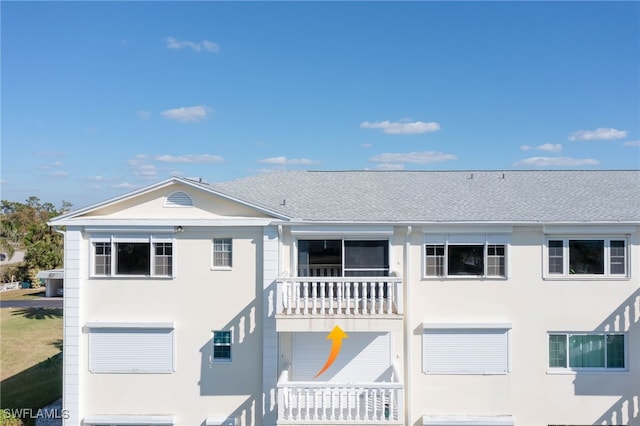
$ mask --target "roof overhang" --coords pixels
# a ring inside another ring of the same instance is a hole
[[[36,278],[41,279],[64,279],[64,270],[62,269],[55,269],[53,270],[47,270],[41,271],[36,274]]]

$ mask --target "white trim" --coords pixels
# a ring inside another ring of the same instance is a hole
[[[233,417],[223,417],[215,416],[213,417],[207,417],[205,422],[205,426],[235,426],[237,422],[237,419]]]
[[[442,415],[424,415],[422,418],[422,422],[423,426],[513,426],[515,423],[514,419],[512,415],[486,416],[464,416]]]
[[[499,224],[492,225],[484,224],[470,223],[468,224],[458,224],[428,225],[422,226],[422,233],[427,234],[433,233],[438,234],[456,234],[460,233],[467,234],[511,234],[513,231],[513,225],[497,225]]]
[[[101,328],[138,328],[145,329],[149,328],[158,329],[175,329],[175,323],[171,322],[87,322],[84,327],[88,329]]]
[[[84,214],[134,198],[137,196],[170,186],[176,184],[181,184],[245,206],[270,216],[277,219],[287,220],[292,218],[268,208],[263,207],[223,193],[214,189],[205,187],[201,184],[195,183],[183,178],[173,177],[165,180],[131,192],[110,199],[103,202],[88,206],[75,211],[64,214],[50,221],[51,226],[60,226],[69,225],[87,220],[87,218],[80,217]],[[196,219],[194,223],[199,222]]]
[[[346,239],[367,237],[376,238],[383,236],[392,237],[394,229],[393,226],[348,226],[310,225],[308,226],[291,226],[290,231],[292,235],[313,238],[331,239],[338,238]]]
[[[637,232],[638,228],[633,226],[599,225],[600,226],[586,225],[582,226],[578,225],[543,225],[543,234],[562,234],[577,235],[575,234],[590,235],[629,234]],[[611,207],[615,209],[615,206]]]
[[[422,322],[422,329],[454,329],[452,330],[461,329],[512,329],[512,322],[480,323],[434,323]]]
[[[83,424],[96,426],[101,425],[110,426],[114,424],[137,425],[165,425],[170,426],[174,424],[174,415],[90,415],[84,417]]]
[[[129,235],[144,234],[176,233],[175,226],[136,226],[124,228],[118,228],[115,226],[121,226],[121,224],[117,225],[91,226],[85,226],[84,231],[88,233],[119,234]]]

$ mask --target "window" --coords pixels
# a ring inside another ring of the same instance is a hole
[[[213,338],[213,349],[212,351],[213,355],[212,357],[214,362],[227,362],[231,361],[231,331],[214,331]]]
[[[549,368],[555,369],[559,368],[580,369],[591,369],[595,368],[606,369],[625,369],[625,334],[609,334],[579,333],[572,334],[564,333],[549,334]]]
[[[138,326],[130,326],[126,325],[118,326],[97,324],[87,325],[89,329],[89,371],[93,373],[170,373],[174,371],[174,331],[172,326],[142,324]]]
[[[95,275],[111,275],[111,247],[110,243],[102,242],[95,242]]]
[[[213,268],[232,268],[232,238],[214,238],[213,243]]]
[[[608,277],[627,276],[627,257],[626,240],[622,239],[556,238],[547,240],[547,265],[546,274],[551,277],[587,276],[591,275]]]
[[[460,277],[464,276],[479,277],[506,277],[506,258],[508,237],[504,235],[438,235],[426,235],[424,276],[429,277]]]
[[[472,325],[453,328],[435,325],[423,326],[423,372],[429,374],[505,374],[509,372],[509,335],[510,325],[503,325],[491,324],[486,326]]]
[[[173,241],[169,238],[142,237],[126,238],[112,236],[92,239],[93,243],[93,259],[92,276],[163,276],[168,277],[173,276]]]
[[[389,245],[388,240],[298,240],[298,276],[361,276],[372,277],[389,275]]]

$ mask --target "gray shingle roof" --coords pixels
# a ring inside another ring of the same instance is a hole
[[[222,183],[212,184],[209,188],[294,218],[315,221],[416,222],[640,222],[640,170],[619,171],[328,171],[294,171],[269,173]]]

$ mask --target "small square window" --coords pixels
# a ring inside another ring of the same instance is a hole
[[[231,331],[214,331],[213,338],[213,344],[212,357],[213,361],[231,361]]]
[[[213,268],[232,268],[232,238],[214,238],[213,243]]]

